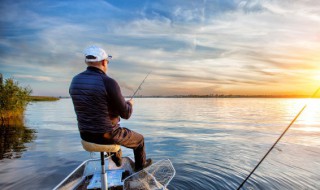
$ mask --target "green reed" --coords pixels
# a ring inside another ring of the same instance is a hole
[[[30,101],[31,100],[30,95],[32,91],[29,87],[21,87],[17,81],[15,81],[11,78],[5,80],[5,82],[0,84],[0,115],[1,119],[0,121],[1,125],[11,125],[19,123],[23,122],[22,121],[24,112],[26,107]]]

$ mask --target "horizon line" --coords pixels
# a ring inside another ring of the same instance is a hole
[[[228,94],[230,95],[219,94],[213,95],[209,94],[211,95],[140,95],[133,97],[135,98],[313,98],[307,95],[236,95]],[[33,95],[31,96],[38,97],[44,96],[47,97],[68,98],[70,98],[70,96],[55,96],[37,95]],[[122,96],[126,98],[130,98],[133,96],[129,95]],[[320,95],[313,97],[314,98],[320,98]]]

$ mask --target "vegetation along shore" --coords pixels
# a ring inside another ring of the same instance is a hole
[[[54,101],[60,99],[55,97],[37,96],[31,96],[32,90],[30,87],[21,87],[17,81],[15,81],[11,78],[7,79],[3,82],[2,75],[0,75],[1,80],[0,81],[0,122],[1,126],[3,126],[18,125],[22,123],[23,119],[24,112],[26,108],[26,107],[30,101]]]
[[[46,96],[30,96],[30,100],[33,101],[56,101],[60,99],[61,98],[56,97]]]

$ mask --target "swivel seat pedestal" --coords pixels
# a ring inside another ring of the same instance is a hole
[[[105,167],[105,159],[104,152],[111,154],[112,153],[117,152],[121,149],[120,145],[115,145],[117,144],[111,145],[105,145],[97,144],[89,142],[82,140],[81,142],[84,149],[89,152],[100,152],[101,164],[101,190],[107,190],[108,188],[108,182],[107,175]]]

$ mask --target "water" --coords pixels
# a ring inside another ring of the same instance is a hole
[[[304,99],[258,99],[251,98],[209,99],[191,99],[151,98],[149,99],[135,99],[134,113],[130,120],[121,120],[122,125],[141,133],[145,136],[147,156],[152,157],[154,161],[169,158],[172,162],[177,172],[168,189],[235,189],[250,172],[306,102]],[[28,138],[25,142],[22,137],[17,137],[16,149],[13,145],[5,145],[10,152],[5,154],[0,162],[0,189],[52,189],[56,185],[84,160],[91,158],[89,153],[85,152],[81,146],[71,99],[63,99],[56,102],[36,102],[29,105],[26,111],[25,124]],[[315,98],[275,148],[245,185],[243,189],[320,189],[320,100]],[[122,148],[124,155],[133,156],[131,149]],[[30,131],[34,132],[30,136]],[[100,157],[97,153],[95,157]]]

